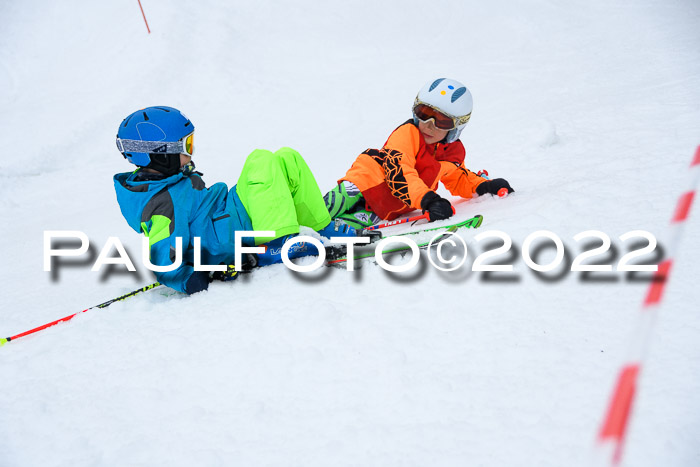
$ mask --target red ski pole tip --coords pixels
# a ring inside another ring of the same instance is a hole
[[[508,190],[506,187],[502,187],[504,188],[499,189],[497,193],[498,196],[502,198],[508,195]]]

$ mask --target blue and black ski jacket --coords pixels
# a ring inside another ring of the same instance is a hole
[[[193,293],[206,288],[205,273],[194,271],[194,258],[193,237],[201,238],[201,265],[234,264],[234,231],[239,230],[253,230],[250,219],[233,186],[230,191],[225,183],[217,183],[208,188],[197,172],[182,172],[166,178],[153,177],[139,169],[134,172],[115,174],[114,183],[118,201],[123,216],[134,230],[147,236],[149,240],[151,264],[158,266],[172,265],[176,257],[176,238],[182,238],[182,263],[177,269],[167,272],[154,272],[158,281],[180,292]]]

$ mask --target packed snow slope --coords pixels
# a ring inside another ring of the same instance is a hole
[[[625,359],[648,283],[617,272],[585,276],[561,268],[537,276],[519,254],[527,235],[542,229],[560,236],[571,259],[585,249],[573,236],[594,229],[611,237],[616,252],[596,258],[612,266],[633,247],[618,236],[633,230],[648,230],[664,248],[666,228],[678,195],[687,187],[687,168],[700,138],[700,3],[688,0],[529,2],[431,2],[407,0],[339,2],[142,1],[152,33],[148,34],[137,2],[23,1],[2,1],[0,28],[0,138],[1,337],[11,336],[154,282],[146,268],[89,270],[109,237],[118,237],[138,265],[140,241],[121,216],[112,187],[112,174],[133,170],[114,147],[117,126],[130,112],[153,104],[182,109],[196,125],[196,162],[206,181],[235,183],[247,154],[256,148],[294,147],[304,155],[325,193],[363,149],[381,146],[391,131],[408,118],[415,93],[426,81],[446,76],[465,82],[474,96],[474,114],[463,135],[468,167],[508,179],[517,192],[504,199],[452,200],[460,216],[484,214],[482,231],[499,230],[513,238],[512,252],[496,259],[514,263],[514,273],[489,275],[469,271],[475,255],[486,249],[471,230],[460,233],[470,244],[470,258],[461,270],[442,274],[423,259],[415,272],[389,274],[367,259],[356,272],[328,268],[305,276],[276,265],[188,298],[163,287],[10,343],[0,349],[0,466],[134,465],[353,466],[573,465],[588,460],[618,369]],[[651,339],[625,451],[624,466],[700,466],[699,211],[694,206]],[[43,271],[43,234],[49,230],[77,230],[88,234],[92,252],[48,272]],[[537,259],[544,265],[555,256],[549,247]],[[652,253],[637,262],[659,261]]]

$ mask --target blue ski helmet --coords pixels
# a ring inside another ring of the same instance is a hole
[[[193,138],[194,126],[190,120],[177,109],[165,106],[153,106],[133,112],[123,120],[119,127],[116,139],[117,148],[129,162],[140,167],[150,167],[170,175],[179,171],[179,153],[193,155]]]
[[[458,140],[471,115],[473,104],[472,95],[465,85],[455,80],[443,78],[440,78],[429,82],[420,90],[413,104],[413,116],[416,126],[419,120],[416,114],[416,107],[422,104],[432,108],[440,112],[453,120],[454,127],[446,135],[444,142],[449,143]]]

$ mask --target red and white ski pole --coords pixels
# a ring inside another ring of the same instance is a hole
[[[0,347],[4,345],[4,344],[37,332],[57,324],[70,320],[79,314],[95,308],[104,308],[115,302],[120,301],[138,294],[155,288],[161,285],[158,281],[154,283],[107,301],[98,305],[93,306],[76,313],[70,315],[45,324],[19,334],[5,338],[0,338]]]
[[[364,228],[363,230],[367,231],[380,229],[388,227],[402,224],[406,223],[415,222],[424,219],[429,220],[429,216],[428,213],[424,213],[424,214],[407,218],[394,220],[372,225]]]
[[[700,178],[700,147],[698,147],[690,167],[691,177],[691,186],[679,198],[669,227],[668,248],[668,258],[659,264],[642,306],[638,321],[628,353],[628,359],[619,371],[618,378],[611,397],[606,414],[601,425],[597,440],[597,446],[610,460],[610,465],[619,465],[629,420],[631,414],[639,376],[644,358],[648,349],[653,325],[661,303],[664,290],[669,278],[673,262],[678,250],[683,228],[688,218],[690,210]]]
[[[406,223],[413,223],[423,219],[429,221],[429,214],[427,211],[426,213],[419,215],[407,218],[394,220],[372,225],[364,228],[363,230],[368,231],[380,229]],[[453,215],[457,213],[453,206],[452,209]]]

